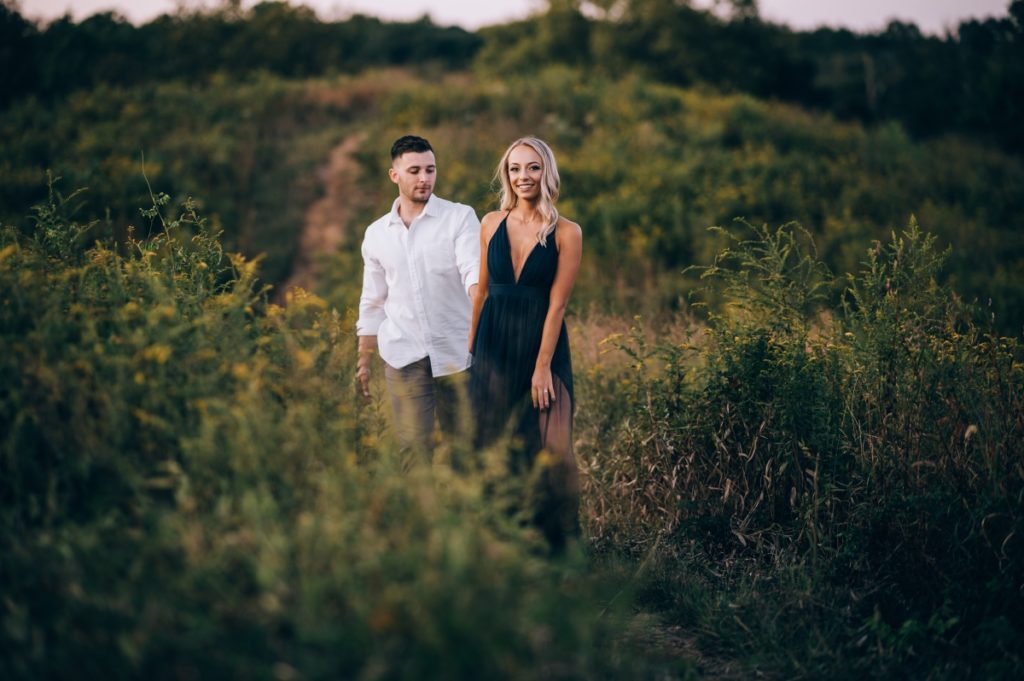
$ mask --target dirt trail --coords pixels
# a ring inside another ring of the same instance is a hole
[[[346,138],[343,142],[331,150],[327,163],[317,170],[317,176],[324,189],[324,195],[308,208],[291,274],[287,281],[277,289],[276,302],[281,303],[290,289],[300,287],[306,290],[313,290],[321,274],[324,256],[337,250],[345,236],[345,227],[351,214],[352,192],[359,167],[350,155],[362,144],[364,135],[358,134]]]

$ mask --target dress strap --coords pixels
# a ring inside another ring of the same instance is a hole
[[[510,208],[503,217],[498,226],[492,235],[492,242],[493,240],[493,236],[498,234],[501,230],[505,230],[507,234],[507,219],[511,212]]]

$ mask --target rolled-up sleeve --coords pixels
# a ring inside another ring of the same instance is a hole
[[[379,260],[375,258],[368,243],[372,237],[368,233],[363,242],[361,251],[364,265],[362,289],[359,306],[359,315],[356,326],[358,336],[376,336],[379,328],[385,318],[384,306],[387,299],[388,291],[387,281],[384,270]]]
[[[480,223],[474,211],[467,207],[463,219],[459,221],[455,242],[455,250],[456,260],[464,288],[468,295],[471,287],[479,282],[480,260]]]

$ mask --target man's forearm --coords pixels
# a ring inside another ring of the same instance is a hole
[[[367,336],[358,336],[358,364],[361,366],[368,366],[373,357],[377,353],[378,345],[377,335]]]

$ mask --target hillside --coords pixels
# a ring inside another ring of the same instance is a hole
[[[429,80],[401,71],[371,72],[355,78],[291,81],[265,77],[242,83],[219,81],[209,88],[172,82],[127,89],[103,88],[71,97],[69,105],[49,108],[33,101],[13,106],[0,124],[0,135],[11,141],[0,174],[0,217],[22,223],[29,206],[43,196],[46,169],[61,177],[64,189],[87,187],[79,220],[100,219],[97,229],[123,238],[128,223],[144,234],[148,228],[136,211],[148,197],[143,168],[152,185],[179,199],[195,196],[206,214],[225,230],[226,244],[252,257],[265,253],[262,274],[270,284],[282,284],[292,267],[306,210],[318,194],[315,169],[326,161],[326,150],[357,131],[364,141],[354,156],[361,169],[344,232],[355,239],[371,218],[387,209],[391,190],[384,171],[386,142],[413,127],[436,142],[442,165],[439,192],[484,211],[494,205],[489,181],[506,140],[529,131],[549,139],[559,154],[565,189],[562,210],[583,225],[589,237],[576,303],[616,312],[653,314],[680,308],[695,282],[680,271],[707,260],[722,245],[706,228],[738,218],[775,225],[796,221],[813,234],[823,261],[836,272],[855,270],[873,243],[902,228],[912,215],[954,253],[943,277],[960,297],[976,302],[1001,331],[1018,335],[1024,322],[1024,246],[1018,219],[1024,212],[1024,162],[960,138],[913,142],[896,124],[872,129],[752,98],[656,84],[637,76],[609,80],[557,66],[526,79],[455,75]],[[339,264],[325,290],[338,305],[357,276]]]

